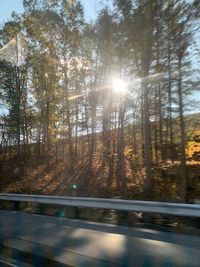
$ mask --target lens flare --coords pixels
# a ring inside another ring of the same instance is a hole
[[[121,94],[125,94],[127,91],[127,83],[124,81],[120,79],[113,79],[112,83],[112,87],[115,92]]]

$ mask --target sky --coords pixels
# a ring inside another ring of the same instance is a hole
[[[19,13],[23,12],[23,0],[0,0],[0,24],[2,24],[10,19],[13,11]],[[85,13],[86,18],[89,20],[93,20],[97,15],[99,9],[101,5],[107,4],[111,1],[109,0],[81,0],[82,3],[84,7]]]
[[[17,12],[18,13],[22,13],[23,11],[23,0],[0,0],[0,26],[2,25],[11,18],[11,15],[13,11]],[[103,5],[111,3],[111,0],[81,0],[82,3],[85,11],[85,16],[88,21],[93,20],[97,17],[98,11]],[[197,41],[197,44],[199,44],[198,40],[199,38],[199,36],[196,37]],[[199,100],[199,93],[197,93],[197,97]]]
[[[22,13],[24,11],[23,4],[23,0],[0,0],[0,27],[6,22],[10,20],[12,12]],[[103,5],[107,4],[111,2],[110,0],[81,0],[82,3],[84,8],[85,14],[86,19],[89,21],[93,20],[97,17],[98,11],[102,5]],[[0,100],[0,111],[2,111],[1,102]]]
[[[12,12],[14,11],[18,13],[24,12],[23,11],[23,0],[0,0],[0,24],[2,24],[10,19]]]

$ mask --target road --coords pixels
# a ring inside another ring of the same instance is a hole
[[[119,267],[152,267],[156,266],[161,267],[174,267],[178,266],[185,267],[200,267],[200,237],[168,232],[164,232],[147,229],[135,228],[98,223],[46,216],[22,213],[13,211],[4,211],[0,210],[0,243],[8,248],[10,247],[19,251],[26,251],[40,256],[49,258],[68,266],[85,267],[101,267]]]

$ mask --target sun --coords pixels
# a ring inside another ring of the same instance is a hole
[[[113,79],[112,83],[112,87],[115,92],[121,94],[125,94],[127,91],[127,83],[124,81],[120,79]]]

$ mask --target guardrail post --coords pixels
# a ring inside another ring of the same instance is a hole
[[[18,201],[14,201],[13,204],[14,211],[19,211],[20,209],[20,202]]]

